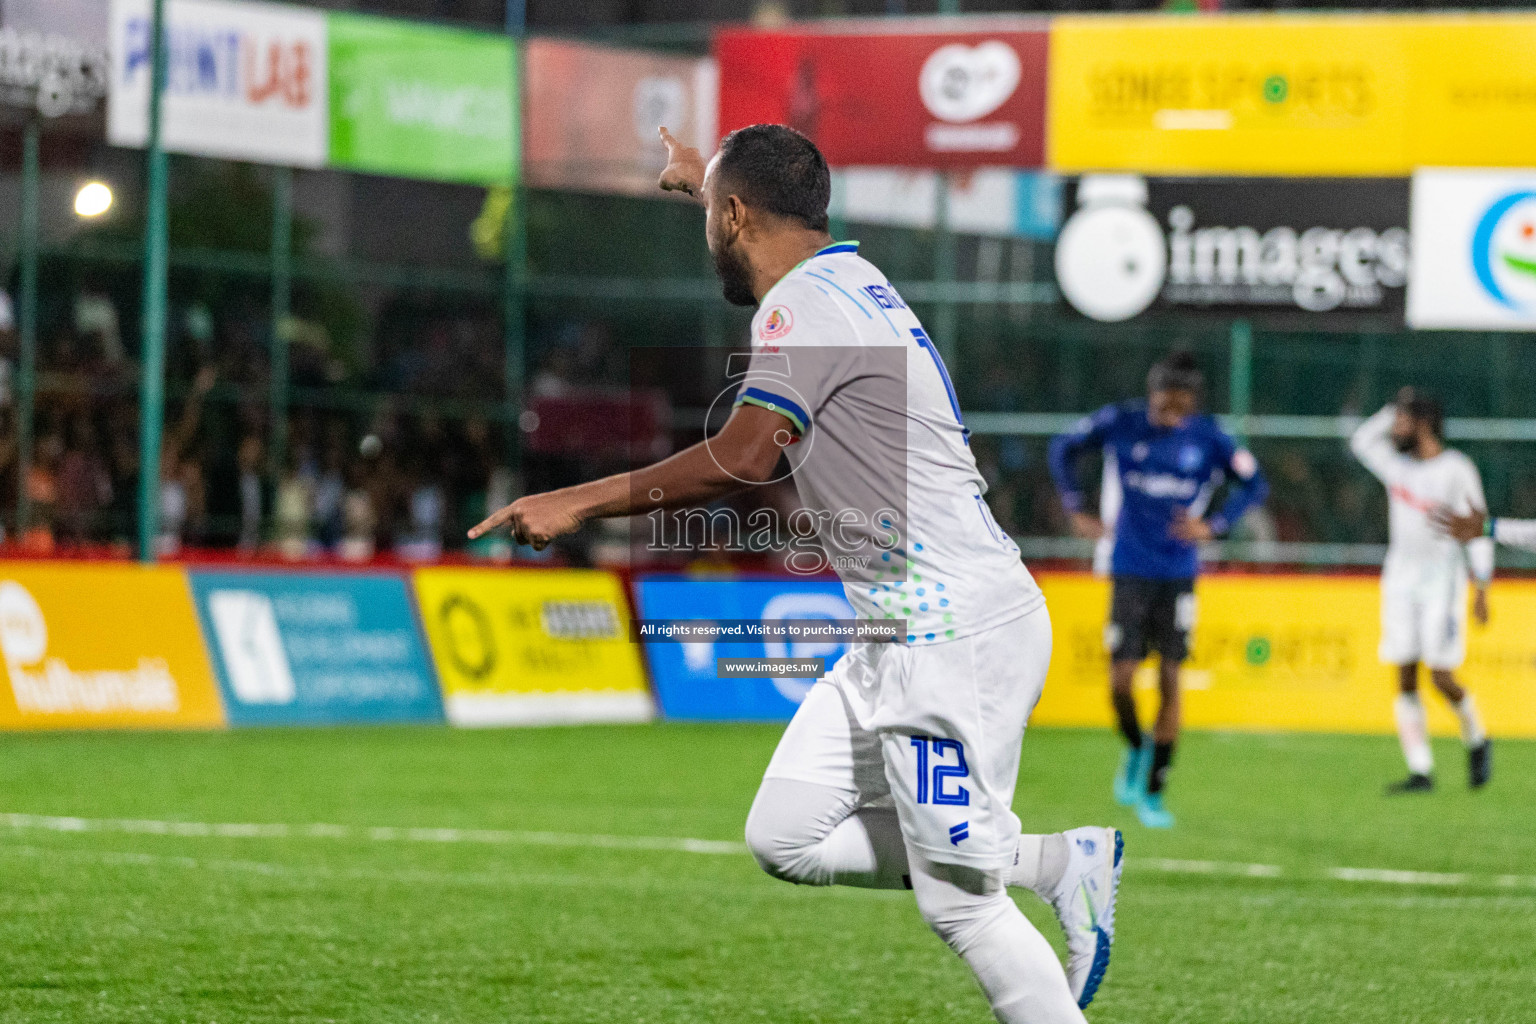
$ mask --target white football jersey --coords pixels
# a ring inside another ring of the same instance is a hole
[[[1039,608],[1045,599],[1020,559],[1018,548],[994,520],[984,499],[985,485],[971,451],[954,390],[938,352],[914,314],[879,270],[858,255],[856,241],[830,245],[791,271],[766,294],[752,323],[752,359],[735,399],[783,414],[797,439],[786,449],[802,504],[816,520],[817,537],[859,618],[906,619],[910,643],[944,642],[980,632]]]
[[[1429,514],[1442,506],[1460,514],[1487,508],[1477,467],[1462,452],[1447,448],[1432,459],[1421,459],[1398,452],[1391,438],[1391,427],[1397,408],[1390,404],[1362,424],[1351,438],[1351,449],[1360,461],[1386,486],[1389,496],[1389,546],[1383,574],[1408,585],[1419,583],[1431,586],[1448,577],[1465,577],[1469,560],[1474,576],[1486,583],[1493,574],[1493,541],[1484,538],[1473,541],[1464,547],[1436,527]]]

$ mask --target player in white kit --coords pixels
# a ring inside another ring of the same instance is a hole
[[[1421,662],[1429,669],[1433,683],[1455,709],[1468,752],[1470,785],[1476,789],[1486,784],[1491,774],[1491,747],[1473,699],[1453,675],[1465,661],[1469,572],[1477,584],[1473,609],[1480,623],[1488,621],[1487,590],[1493,574],[1493,541],[1479,537],[1463,545],[1438,527],[1433,516],[1442,510],[1461,516],[1486,508],[1479,471],[1467,456],[1444,445],[1442,410],[1434,400],[1405,388],[1397,399],[1362,424],[1350,440],[1353,453],[1388,489],[1390,513],[1388,552],[1383,566],[1381,660],[1398,668],[1400,692],[1395,705],[1396,724],[1409,772],[1408,778],[1389,787],[1392,793],[1431,791],[1434,762],[1423,708],[1418,691],[1418,667]]]
[[[924,919],[970,966],[998,1019],[1008,1024],[1078,1022],[1101,982],[1110,954],[1121,857],[1121,835],[1112,828],[1086,827],[1052,835],[1022,835],[1012,805],[1025,723],[1041,693],[1050,657],[1051,631],[1043,596],[981,497],[984,489],[943,361],[905,301],[853,243],[834,243],[826,231],[831,175],[811,141],[784,126],[758,125],[731,133],[709,165],[662,131],[671,159],[661,186],[693,195],[706,206],[709,248],[729,302],[755,306],[750,367],[735,388],[733,415],[715,436],[649,468],[517,501],[474,528],[473,537],[504,524],[537,547],[593,518],[696,505],[771,477],[782,452],[860,621],[906,622],[898,642],[856,644],[810,692],[781,739],[747,819],[747,844],[768,874],[800,884],[912,889]],[[1013,902],[1008,887],[1029,888],[1053,905],[1067,934],[1068,970]]]

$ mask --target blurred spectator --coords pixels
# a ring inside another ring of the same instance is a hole
[[[55,526],[59,493],[59,477],[64,451],[64,442],[58,433],[51,430],[38,438],[25,484],[31,509],[31,520],[22,541],[25,549],[34,554],[49,554],[55,550]]]
[[[347,490],[345,471],[346,467],[346,442],[341,436],[333,436],[327,440],[322,467],[314,485],[313,502],[313,517],[318,542],[325,551],[334,550],[344,534],[344,503]]]
[[[8,291],[0,290],[0,408],[9,407],[13,400],[13,386],[16,360],[19,352],[14,308]]]
[[[395,484],[400,503],[398,507],[401,520],[395,533],[394,549],[403,558],[414,561],[429,561],[441,557],[446,516],[446,497],[439,481],[445,476],[448,443],[440,421],[432,416],[421,421],[412,439],[404,445],[404,470]]]
[[[256,551],[261,545],[264,513],[266,509],[264,471],[264,444],[259,435],[249,434],[240,441],[237,457],[240,532],[237,547],[240,552],[248,554]]]
[[[179,552],[190,528],[201,528],[205,503],[202,468],[193,454],[192,446],[200,425],[204,400],[217,381],[217,371],[212,367],[204,367],[198,374],[175,427],[162,433],[160,487],[160,530],[156,543],[160,554],[170,556]]]
[[[443,549],[443,533],[445,502],[443,491],[440,485],[424,476],[418,476],[408,498],[406,528],[397,541],[396,550],[404,558],[414,561],[431,561],[441,557]]]
[[[86,293],[77,297],[74,310],[75,331],[86,343],[81,354],[87,364],[111,366],[124,362],[126,357],[121,339],[117,310],[110,297],[103,294]]]
[[[354,463],[350,482],[342,503],[343,535],[337,550],[340,557],[348,561],[366,561],[374,557],[376,549],[376,536],[379,525],[372,494],[366,485],[361,464]]]
[[[70,421],[64,453],[61,459],[57,485],[58,510],[57,517],[58,541],[68,546],[82,546],[97,538],[101,511],[110,505],[112,498],[112,482],[91,417],[80,413]]]
[[[530,387],[530,392],[533,397],[564,397],[574,386],[573,382],[575,361],[574,354],[567,348],[555,348],[545,354],[537,372],[533,376]]]
[[[278,554],[289,560],[300,560],[313,554],[314,540],[312,531],[313,493],[310,483],[296,466],[290,466],[277,487],[274,503],[274,540]]]
[[[1273,515],[1276,538],[1287,542],[1328,539],[1330,533],[1323,519],[1328,501],[1322,484],[1304,455],[1295,448],[1286,448],[1274,462],[1272,469],[1274,484],[1269,506]]]

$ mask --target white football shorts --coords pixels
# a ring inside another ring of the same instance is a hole
[[[930,861],[996,871],[1013,863],[1021,824],[1011,807],[1019,769],[1020,749],[1026,723],[1041,694],[1051,656],[1052,636],[1048,613],[1041,607],[1021,617],[969,637],[928,645],[867,644],[853,648],[810,690],[779,743],[764,776],[813,783],[856,793],[856,806],[895,805],[906,844]]]
[[[1468,580],[1464,574],[1447,575],[1438,579],[1403,581],[1388,572],[1382,582],[1382,629],[1379,656],[1385,664],[1402,665],[1421,662],[1432,669],[1453,670],[1461,667],[1466,657],[1468,614]]]

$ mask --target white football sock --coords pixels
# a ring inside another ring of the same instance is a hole
[[[1046,835],[1021,835],[1015,861],[1007,876],[1008,886],[1029,889],[1044,900],[1049,900],[1067,867],[1070,855],[1066,837],[1061,833]]]
[[[1459,720],[1462,738],[1467,747],[1472,748],[1480,745],[1488,738],[1471,694],[1466,693],[1461,701],[1453,706]]]
[[[795,780],[767,778],[760,787],[746,822],[746,839],[751,852],[765,871],[777,878],[809,885],[838,885],[888,889],[908,887],[907,853],[894,808],[855,808],[859,796],[854,792]]]
[[[1418,695],[1403,693],[1397,697],[1394,707],[1396,723],[1402,750],[1410,772],[1419,775],[1430,775],[1433,770],[1433,755],[1428,736],[1426,712]]]
[[[1003,873],[932,864],[913,856],[912,883],[920,912],[933,930],[968,964],[985,994],[997,1020],[1005,1024],[1083,1024],[1085,1019],[1071,994],[1066,975],[1051,946],[1018,909],[1005,890]]]

